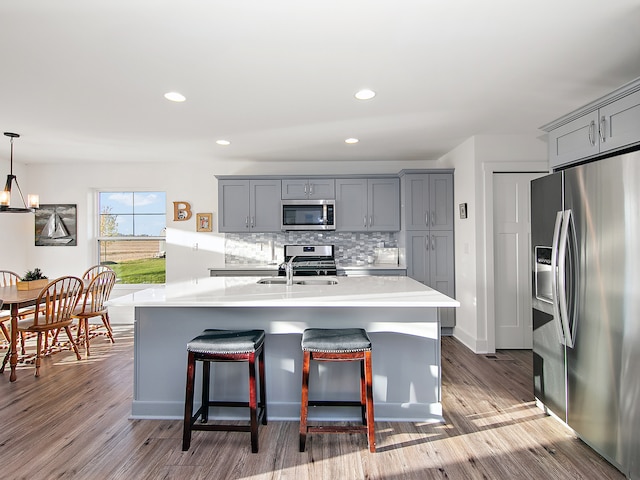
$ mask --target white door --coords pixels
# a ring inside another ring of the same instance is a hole
[[[494,173],[493,178],[494,231],[495,341],[495,349],[527,349],[532,348],[531,279],[530,256],[530,181],[547,173]]]

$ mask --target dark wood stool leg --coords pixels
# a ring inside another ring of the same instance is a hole
[[[360,392],[361,396],[360,400],[361,404],[361,416],[362,424],[365,425],[367,424],[366,410],[367,404],[366,379],[365,362],[363,358],[359,363],[360,367]]]
[[[366,398],[367,428],[367,433],[369,449],[372,453],[376,451],[374,420],[373,389],[372,391],[372,366],[371,351],[366,351],[365,354],[364,366],[366,382]]]
[[[266,392],[265,369],[265,357],[264,348],[261,348],[259,356],[259,371],[260,393],[260,403],[262,406],[262,424],[267,426],[267,413]]]
[[[209,361],[203,360],[202,363],[203,372],[202,379],[202,393],[201,400],[202,398],[201,409],[201,423],[207,423],[208,421],[209,408],[210,396],[210,372],[211,366]]]
[[[258,433],[257,410],[257,388],[256,381],[255,352],[249,355],[248,363],[249,367],[249,397],[250,419],[251,443],[252,453],[258,453]]]
[[[185,400],[185,407],[183,423],[183,439],[182,450],[186,451],[190,448],[193,402],[194,390],[195,368],[195,357],[193,352],[189,352],[188,355],[186,387]]]
[[[303,353],[302,378],[301,403],[300,426],[299,451],[304,453],[306,445],[307,427],[308,405],[308,389],[309,379],[310,359],[311,353],[305,350]]]

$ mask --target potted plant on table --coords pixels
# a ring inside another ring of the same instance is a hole
[[[18,290],[25,290],[40,289],[46,286],[49,282],[48,278],[47,278],[38,267],[33,270],[27,271],[21,279],[17,284]]]

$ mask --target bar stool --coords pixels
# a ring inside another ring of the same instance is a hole
[[[371,342],[365,330],[357,328],[341,329],[322,329],[312,328],[304,330],[301,344],[303,352],[301,409],[300,422],[300,440],[299,449],[301,453],[305,451],[307,433],[366,433],[370,452],[375,452],[374,409],[373,403],[372,380]],[[309,372],[311,360],[333,362],[360,361],[360,401],[309,401]],[[307,426],[308,406],[361,406],[362,425],[348,426]]]
[[[251,432],[251,446],[253,454],[258,452],[258,423],[267,424],[266,389],[265,377],[264,348],[265,331],[261,330],[229,330],[208,329],[187,343],[188,356],[182,450],[187,451],[190,446],[192,430]],[[215,401],[210,399],[210,362],[249,362],[249,402],[225,401]],[[209,406],[250,407],[250,425],[221,424],[208,424]],[[193,416],[193,403],[196,360],[203,362],[202,375],[202,404]],[[257,401],[256,366],[256,355],[258,358],[260,402]],[[196,425],[197,418],[201,416],[201,423]]]

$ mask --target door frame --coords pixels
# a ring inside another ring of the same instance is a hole
[[[494,264],[494,238],[493,197],[494,193],[493,178],[494,173],[550,173],[548,160],[543,161],[514,162],[484,162],[483,167],[483,173],[484,233],[483,237],[485,245],[483,251],[484,281],[480,288],[482,297],[484,301],[484,317],[487,335],[485,348],[479,347],[488,353],[495,353],[495,277]]]

